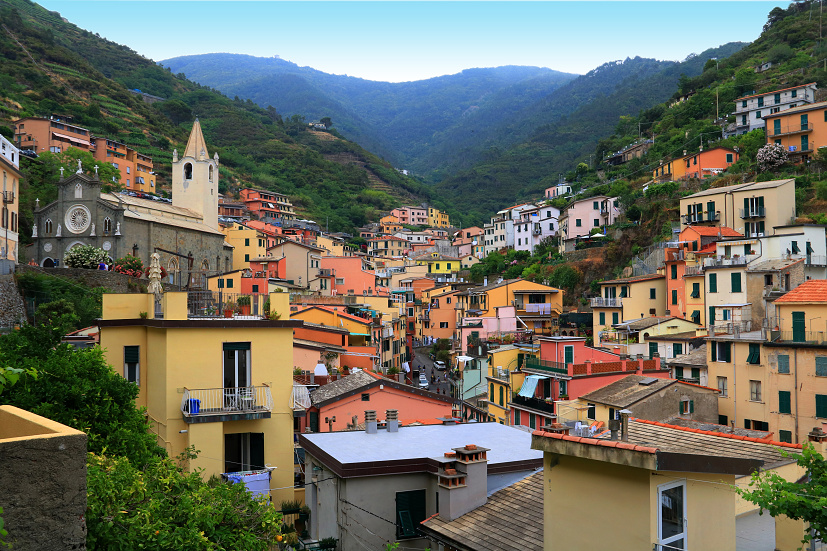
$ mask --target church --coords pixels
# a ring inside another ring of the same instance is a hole
[[[119,193],[105,193],[101,191],[101,181],[95,176],[86,176],[79,167],[78,172],[61,179],[58,185],[58,200],[34,211],[33,244],[29,246],[28,257],[44,267],[63,266],[63,256],[72,248],[79,245],[92,245],[106,251],[113,260],[130,254],[139,257],[148,268],[152,252],[158,252],[163,266],[169,274],[169,281],[186,285],[188,279],[198,284],[209,275],[230,270],[232,265],[232,247],[226,243],[218,223],[218,199],[219,157],[209,157],[199,121],[196,118],[183,155],[179,157],[176,149],[173,153],[172,172],[172,204],[134,197]]]

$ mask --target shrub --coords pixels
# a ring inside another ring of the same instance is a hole
[[[785,148],[780,144],[767,144],[759,149],[756,158],[760,172],[766,172],[774,170],[786,164],[788,160],[788,154]]]
[[[107,263],[111,262],[111,257],[102,249],[89,245],[81,245],[73,248],[68,251],[64,257],[64,262],[67,267],[74,268],[97,269],[101,262]]]
[[[131,255],[126,255],[126,256],[115,261],[113,268],[113,271],[123,274],[138,278],[142,276],[144,271],[144,267],[141,259]]]

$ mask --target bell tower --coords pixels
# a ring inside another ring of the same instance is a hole
[[[218,220],[218,193],[219,161],[217,153],[212,160],[208,154],[199,120],[196,118],[183,155],[179,158],[176,149],[173,153],[172,170],[172,200],[174,206],[190,209],[202,215],[204,224],[215,229],[219,229]]]

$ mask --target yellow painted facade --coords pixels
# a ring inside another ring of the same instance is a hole
[[[601,297],[592,299],[592,306],[594,308],[593,325],[594,336],[606,327],[615,323],[655,316],[664,316],[667,302],[666,291],[666,279],[662,276],[655,275],[645,279],[637,279],[631,278],[615,280],[601,283]],[[605,321],[601,321],[600,312],[606,312]],[[598,345],[597,338],[594,345]]]
[[[696,275],[684,275],[685,286],[684,287],[685,292],[684,303],[686,306],[686,313],[687,319],[691,319],[693,312],[699,311],[699,323],[702,327],[706,327],[707,313],[705,302],[706,291],[705,290],[705,283],[706,279],[702,272]],[[697,284],[697,294],[695,291],[695,284]]]
[[[427,273],[440,274],[449,274],[462,270],[460,258],[443,256],[435,252],[415,258],[416,266],[427,266]]]
[[[233,270],[249,268],[249,261],[256,258],[267,256],[267,236],[263,233],[257,230],[238,224],[233,224],[222,228],[222,231],[225,235],[225,240],[234,247],[233,252]]]
[[[437,209],[433,208],[428,208],[428,225],[431,227],[450,227],[450,223],[448,214]]]
[[[289,403],[292,390],[292,324],[286,321],[240,320],[187,320],[187,293],[165,293],[162,300],[164,320],[154,320],[153,296],[145,294],[105,294],[100,337],[105,356],[116,372],[127,375],[126,347],[138,347],[137,383],[140,388],[137,404],[146,408],[159,442],[173,458],[190,446],[199,451],[198,457],[190,462],[190,468],[203,468],[205,478],[226,472],[229,453],[225,446],[225,435],[263,435],[263,462],[273,468],[270,484],[273,503],[293,498],[293,413]],[[273,398],[269,418],[254,418],[230,413],[212,421],[187,423],[183,412],[185,391],[206,397],[209,393],[225,395],[226,343],[249,343],[247,380],[246,385],[268,390]],[[288,293],[275,293],[269,297],[277,312],[289,312]],[[140,319],[141,312],[147,312],[147,319]],[[106,323],[114,320],[124,320],[116,324]],[[211,389],[197,394],[198,389]]]
[[[207,285],[209,290],[215,293],[220,291],[230,293],[241,293],[241,284],[242,270],[234,270],[234,271],[222,274],[207,277]]]
[[[782,226],[792,223],[796,215],[795,194],[795,179],[788,179],[764,182],[747,183],[705,190],[680,199],[681,230],[692,224],[703,223],[718,227],[727,226],[747,235],[758,234],[771,235],[775,226]],[[710,220],[710,213],[714,215]]]
[[[352,246],[341,240],[335,239],[321,234],[316,237],[316,246],[327,251],[327,256],[343,256],[347,257],[354,256],[356,252],[356,247]]]

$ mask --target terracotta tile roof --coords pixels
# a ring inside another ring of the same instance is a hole
[[[804,84],[787,88],[775,90],[769,92],[757,94],[750,95],[737,98],[736,97],[736,101],[756,97],[763,96],[767,96],[773,94],[795,89],[799,89],[804,88],[810,86],[816,85],[815,81],[810,83]]]
[[[441,541],[446,539],[452,549],[473,549],[477,551],[541,551],[543,547],[543,523],[537,521],[543,517],[544,491],[543,472],[539,471],[515,483],[492,494],[488,499],[487,503],[450,522],[442,519],[437,514],[421,522],[421,530],[427,534],[435,534]]]
[[[720,233],[724,237],[742,237],[744,235],[731,228],[726,226],[719,227],[709,226],[690,226],[695,232],[702,236],[716,236]]]
[[[800,285],[783,296],[775,300],[775,304],[782,303],[802,303],[827,302],[827,280],[810,280]]]
[[[658,279],[662,279],[666,277],[661,274],[650,274],[648,275],[644,275],[605,281],[600,282],[601,285],[610,284],[628,283],[632,283],[642,281]]]
[[[606,385],[587,394],[581,395],[580,399],[592,402],[596,402],[619,408],[626,408],[672,385],[689,385],[718,393],[719,390],[672,379],[657,379],[646,386],[640,383],[653,378],[637,375],[630,375]]]
[[[291,317],[295,317],[307,311],[312,309],[316,309],[331,313],[336,313],[340,317],[344,318],[361,323],[366,325],[370,325],[371,321],[370,319],[363,318],[356,316],[340,311],[335,312],[332,308],[314,305],[298,310],[297,312],[291,313]]]

